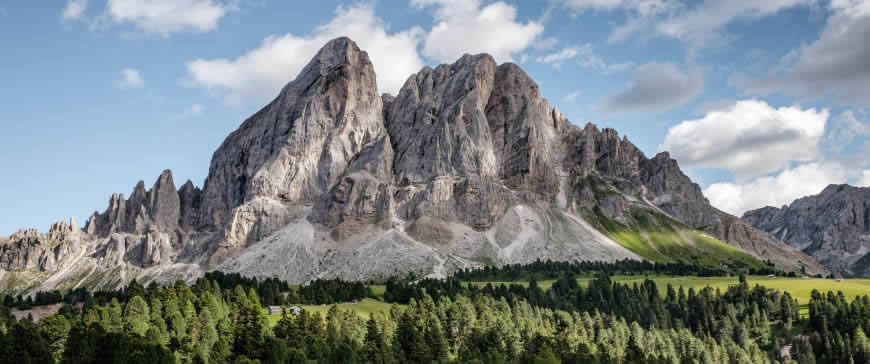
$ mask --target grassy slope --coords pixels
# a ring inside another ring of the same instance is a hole
[[[762,268],[766,265],[758,259],[742,251],[716,239],[704,233],[684,225],[660,213],[648,210],[634,211],[632,224],[624,224],[608,218],[600,214],[596,216],[605,233],[616,242],[635,253],[651,261],[662,263],[682,263],[718,267],[727,266],[733,268]]]
[[[382,302],[371,298],[367,298],[358,303],[342,303],[338,304],[338,307],[343,310],[350,310],[356,312],[361,318],[368,319],[372,313],[377,313],[388,314],[392,305],[393,304]],[[332,305],[299,305],[305,310],[311,313],[320,313],[324,318]],[[268,318],[270,326],[274,326],[280,319],[282,315],[268,315]]]
[[[596,223],[602,232],[619,244],[642,257],[654,262],[695,264],[713,267],[748,267],[761,268],[765,267],[764,263],[755,257],[675,220],[643,203],[629,201],[609,183],[594,175],[589,175],[581,182],[578,188],[588,188],[600,200],[616,197],[624,200],[627,206],[626,216],[618,221],[604,215],[597,205],[583,216]]]

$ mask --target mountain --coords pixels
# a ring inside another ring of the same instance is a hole
[[[855,187],[847,185],[830,185],[817,195],[801,198],[782,208],[768,207],[746,212],[742,219],[757,228],[768,232],[796,248],[800,249],[814,257],[834,272],[845,275],[862,276],[870,276],[870,217],[870,188]]]
[[[82,230],[73,223],[57,223],[45,234],[32,230],[20,231],[0,245],[0,288],[16,290],[81,287],[113,287],[135,278],[141,281],[189,280],[214,269],[302,282],[316,278],[375,279],[409,272],[438,277],[463,268],[541,260],[597,260],[638,259],[760,269],[768,258],[781,269],[826,272],[814,259],[710,206],[700,190],[665,152],[650,159],[614,130],[575,126],[541,96],[538,86],[517,64],[497,64],[490,55],[465,55],[453,64],[424,68],[409,78],[397,96],[378,95],[374,69],[366,53],[345,37],[329,41],[276,99],[241,124],[215,152],[202,190],[189,181],[176,190],[171,172],[165,171],[148,191],[140,181],[129,198],[113,194],[104,213],[94,213]]]

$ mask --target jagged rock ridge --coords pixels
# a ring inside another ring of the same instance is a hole
[[[870,188],[845,185],[830,185],[818,194],[797,199],[789,205],[778,208],[770,206],[746,212],[741,219],[752,225],[815,257],[834,272],[845,275],[867,276],[870,272],[870,204]]]
[[[302,282],[318,277],[369,279],[410,272],[441,277],[457,269],[485,264],[525,263],[540,259],[567,260],[642,259],[608,237],[604,224],[610,219],[626,226],[639,226],[644,214],[664,216],[686,229],[734,224],[727,215],[714,209],[666,152],[650,159],[616,131],[593,126],[576,127],[542,97],[536,83],[515,64],[497,65],[490,55],[465,55],[453,64],[424,69],[410,77],[397,96],[378,95],[374,69],[366,53],[346,37],[330,41],[275,100],[244,122],[214,153],[206,182],[201,192],[189,182],[177,191],[167,170],[149,191],[140,181],[129,199],[113,194],[106,211],[92,215],[80,236],[65,240],[80,253],[54,255],[74,262],[51,267],[11,263],[2,269],[35,268],[34,280],[41,288],[82,284],[95,272],[120,271],[98,284],[109,285],[131,279],[189,279],[208,269],[219,269]],[[750,234],[725,234],[731,243],[756,247],[748,253],[767,258],[784,252],[793,255],[778,262],[784,269],[822,269],[811,259],[745,225]],[[19,237],[4,245],[4,257],[30,256],[39,249],[22,248],[25,240]]]

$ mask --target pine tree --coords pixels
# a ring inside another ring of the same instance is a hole
[[[431,359],[435,362],[441,362],[446,361],[448,352],[448,344],[446,339],[443,334],[440,323],[435,317],[431,317],[428,321],[425,336],[425,340],[429,350]]]
[[[394,338],[395,342],[393,348],[396,353],[396,359],[400,362],[413,362],[422,363],[431,361],[424,337],[424,336],[416,326],[413,318],[407,311],[401,318]]]
[[[133,333],[141,336],[145,335],[149,327],[150,320],[149,307],[141,296],[137,295],[132,297],[125,307],[123,320],[124,322],[124,332]]]
[[[367,332],[364,340],[363,349],[363,359],[367,362],[377,364],[383,364],[388,362],[387,359],[388,354],[385,349],[385,342],[382,334],[378,327],[378,326],[373,313],[367,322]]]
[[[534,362],[536,364],[561,364],[561,360],[560,360],[549,346],[545,346],[535,357]]]
[[[144,287],[139,283],[134,278],[128,285],[126,289],[126,297],[130,298],[138,296],[142,296],[142,297],[146,296],[146,291]]]
[[[58,362],[62,357],[63,351],[71,328],[71,324],[64,315],[53,315],[43,319],[39,323],[39,331],[41,335],[47,342],[51,350],[53,356]]]
[[[625,363],[640,363],[645,362],[646,356],[640,344],[639,338],[635,335],[632,335],[629,340],[628,346],[626,350],[625,357]]]
[[[60,362],[64,364],[78,364],[91,363],[93,359],[97,343],[88,334],[88,329],[84,323],[78,322],[71,327],[63,352],[63,358]]]
[[[7,363],[54,363],[54,358],[51,348],[39,333],[39,328],[32,322],[28,320],[22,320],[13,325],[8,334],[4,337],[8,340],[5,344],[6,348],[0,352],[0,362]]]
[[[245,355],[249,357],[257,357],[265,342],[266,321],[264,311],[255,305],[240,308],[240,309],[234,329],[234,347],[233,352],[237,355]]]

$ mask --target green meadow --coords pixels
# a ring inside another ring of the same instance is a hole
[[[748,276],[747,281],[752,288],[757,284],[772,289],[788,292],[802,305],[802,314],[806,314],[806,305],[810,302],[811,293],[814,289],[823,292],[831,291],[836,292],[841,291],[849,299],[870,294],[870,279],[846,279],[839,281],[833,279],[776,277],[772,278],[764,276]],[[666,294],[666,288],[669,283],[676,289],[682,287],[686,290],[692,288],[697,291],[707,286],[724,291],[730,286],[738,283],[738,277],[705,277],[683,276],[635,276],[613,276],[612,280],[627,284],[640,283],[649,278],[655,281],[662,295]],[[385,314],[389,312],[391,304],[383,302],[377,299],[368,298],[358,303],[344,303],[338,304],[339,308],[354,311],[362,317],[366,319],[373,313],[377,312]],[[517,284],[528,287],[529,281],[488,281],[486,282],[467,282],[479,288],[491,283],[495,286]],[[325,316],[331,305],[299,305],[304,309],[312,313],[319,312]],[[385,285],[373,285],[369,287],[376,297],[382,298],[385,291]],[[549,289],[556,280],[540,280],[537,285],[543,290]],[[594,277],[582,277],[577,279],[579,284],[586,285]],[[280,315],[269,315],[269,321],[272,326],[280,319]]]
[[[840,281],[832,279],[810,278],[795,278],[779,277],[771,278],[764,276],[748,276],[747,281],[752,288],[757,284],[772,289],[788,292],[803,305],[808,304],[811,296],[811,292],[815,289],[821,292],[834,291],[832,292],[842,291],[847,298],[852,299],[857,296],[870,295],[870,279],[844,279]],[[663,276],[613,276],[612,280],[627,284],[643,282],[647,278],[655,281],[661,293],[665,295],[667,285],[670,284],[676,289],[681,286],[686,290],[690,288],[698,290],[708,286],[714,289],[726,290],[730,286],[738,283],[738,277],[704,277],[682,276],[677,277]],[[527,287],[530,282],[524,281],[516,282],[470,282],[468,283],[481,287],[489,283],[496,285],[503,284],[507,285],[518,284]],[[544,290],[549,289],[556,280],[543,280],[538,282],[539,287]],[[584,285],[594,278],[591,277],[577,278],[579,284]]]
[[[392,304],[369,298],[366,298],[359,302],[352,302],[337,304],[338,307],[343,310],[350,310],[356,312],[361,318],[368,319],[372,313],[377,313],[388,314],[392,305]],[[318,313],[325,317],[329,309],[333,305],[298,305],[303,309],[313,314]],[[280,320],[281,316],[279,313],[275,315],[268,315],[268,318],[270,327],[275,325]]]

